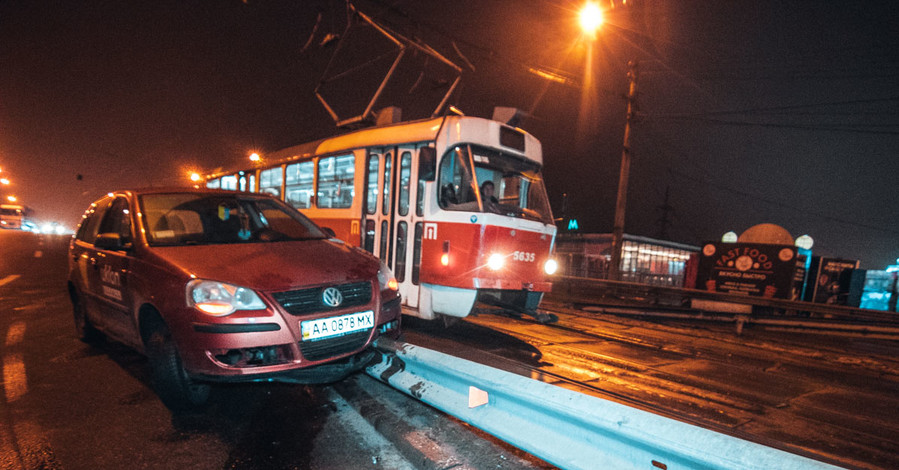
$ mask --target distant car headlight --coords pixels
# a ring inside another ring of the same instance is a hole
[[[380,264],[380,268],[377,275],[379,283],[380,290],[385,290],[389,289],[394,291],[398,289],[398,283],[394,276],[392,272],[383,261]]]
[[[187,301],[189,306],[196,308],[206,314],[219,317],[228,315],[238,310],[261,310],[267,307],[255,292],[250,289],[220,282],[203,280],[192,280],[187,285]]]

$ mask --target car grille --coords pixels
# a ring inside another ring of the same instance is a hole
[[[271,295],[287,312],[293,315],[301,315],[333,309],[322,301],[322,293],[328,286],[320,287],[275,293]],[[356,282],[335,286],[341,293],[344,301],[337,308],[345,308],[368,304],[372,297],[371,282]]]
[[[307,360],[316,361],[332,357],[354,351],[364,346],[371,332],[371,328],[363,331],[355,332],[338,337],[325,339],[314,341],[302,341],[299,343],[302,354]]]

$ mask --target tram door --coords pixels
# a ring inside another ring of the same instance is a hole
[[[366,165],[365,229],[363,236],[363,248],[379,257],[391,268],[398,282],[404,305],[414,308],[418,306],[419,286],[418,268],[420,261],[422,202],[417,176],[417,147],[409,145],[382,149],[370,149]]]

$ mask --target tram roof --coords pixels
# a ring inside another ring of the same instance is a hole
[[[347,133],[289,147],[269,153],[266,157],[270,164],[276,164],[311,157],[315,155],[323,155],[367,147],[384,147],[407,143],[414,143],[438,140],[438,133],[442,128],[476,122],[491,123],[496,126],[503,126],[503,123],[480,117],[466,116],[446,116],[399,123],[357,130]],[[539,141],[528,133],[517,129],[525,135],[531,146],[539,146]],[[542,157],[538,151],[535,155],[537,160],[542,164]]]

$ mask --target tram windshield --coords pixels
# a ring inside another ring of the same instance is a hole
[[[459,145],[450,150],[441,160],[439,178],[439,205],[447,210],[497,213],[512,217],[536,220],[552,225],[552,216],[539,164],[511,155],[476,145]]]

